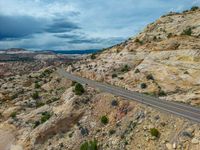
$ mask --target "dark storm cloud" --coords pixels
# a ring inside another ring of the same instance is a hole
[[[147,24],[157,19],[158,17],[171,11],[176,11],[180,12],[186,9],[190,9],[194,5],[200,6],[200,0],[170,0],[166,1],[162,0],[117,0],[94,0],[96,1],[88,0],[14,0],[0,0],[0,48],[25,47],[43,49],[80,49],[101,48],[108,47],[121,42],[129,37],[131,37],[142,30]]]
[[[80,27],[76,24],[75,23],[63,20],[63,17],[62,19],[58,19],[54,20],[54,22],[50,25],[47,27],[45,31],[49,32],[50,33],[59,33],[68,32],[72,31],[76,29],[80,29]]]
[[[40,22],[42,21],[29,16],[4,16],[0,15],[0,24],[1,22],[0,29],[0,40],[13,39],[28,37],[35,33],[39,33],[43,31],[42,30],[43,24]]]
[[[116,44],[123,41],[125,39],[121,37],[105,38],[88,38],[80,37],[79,39],[77,38],[73,39],[69,41],[68,42],[68,43],[73,44],[84,44],[82,43],[87,44]]]
[[[29,38],[33,37],[34,34],[43,34],[44,32],[51,33],[58,33],[69,32],[76,29],[79,29],[80,27],[74,23],[69,21],[62,21],[66,18],[62,18],[51,21],[49,20],[40,19],[29,16],[6,16],[0,15],[0,24],[1,22],[0,29],[0,40],[8,41],[10,40],[11,41],[19,39]]]
[[[73,34],[59,34],[53,35],[59,38],[68,40],[67,42],[71,44],[98,44],[102,43],[111,44],[117,44],[115,43],[122,42],[124,39],[125,41],[125,38],[119,37],[103,38],[97,37],[99,38],[92,38],[88,36],[90,35],[86,35],[82,33],[77,34],[78,33]]]
[[[60,34],[58,35],[53,35],[56,37],[66,39],[76,39],[81,37],[78,35],[64,34]]]

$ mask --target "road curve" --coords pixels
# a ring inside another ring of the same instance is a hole
[[[149,96],[135,92],[123,89],[123,88],[118,87],[103,83],[102,83],[84,78],[71,74],[67,72],[63,69],[58,68],[57,71],[59,74],[61,76],[80,83],[83,84],[87,84],[92,87],[97,88],[103,91],[119,96],[129,99],[154,107],[154,108],[180,116],[195,122],[200,123],[200,109],[195,107],[190,106],[188,105],[175,102],[171,102],[169,101],[163,100]]]

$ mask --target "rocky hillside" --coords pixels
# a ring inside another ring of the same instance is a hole
[[[200,144],[200,125],[174,115],[160,111],[145,105],[106,93],[100,91],[87,86],[79,84],[59,76],[54,66],[52,66],[41,70],[25,74],[8,77],[0,78],[0,150],[87,150],[88,146],[93,150],[174,150],[199,150]],[[90,57],[71,65],[66,66],[66,70],[84,77],[110,83],[125,88],[165,99],[188,103],[197,107],[200,105],[200,42],[199,38],[200,32],[200,9],[196,9],[179,14],[175,14],[171,13],[158,19],[155,23],[148,25],[146,29],[136,37],[130,39],[125,42],[107,49]]]
[[[172,100],[187,103],[194,105],[200,106],[200,28],[200,8],[192,11],[186,11],[182,13],[171,13],[162,17],[153,23],[149,24],[139,35],[120,44],[104,50],[102,53],[90,56],[91,58],[69,67],[68,71],[73,70],[76,74],[97,80],[108,82],[112,84],[124,87],[130,90],[136,91],[169,100]]]

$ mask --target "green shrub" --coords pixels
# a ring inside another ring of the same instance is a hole
[[[90,142],[86,141],[85,142],[81,144],[80,149],[81,150],[98,150],[97,140],[92,140],[94,141],[88,141]]]
[[[74,91],[76,95],[82,95],[85,91],[83,87],[80,83],[77,83],[75,86],[75,87]]]
[[[35,121],[34,124],[33,128],[35,128],[40,125],[40,121]]]
[[[48,69],[44,70],[45,75],[46,74],[50,74],[53,73],[53,70]]]
[[[9,115],[11,116],[9,117],[16,118],[17,113],[16,112],[13,112]]]
[[[114,107],[119,105],[118,101],[116,100],[112,100],[111,105],[114,106]]]
[[[174,34],[170,33],[167,35],[167,38],[171,38],[173,35]]]
[[[41,123],[43,123],[47,121],[51,116],[52,115],[48,112],[43,112],[41,118]]]
[[[37,101],[36,104],[37,109],[38,108],[44,106],[46,104],[40,101]]]
[[[126,72],[130,71],[130,67],[127,65],[125,65],[121,70],[122,72]]]
[[[185,71],[184,74],[189,74],[189,72],[187,71]]]
[[[43,70],[45,71],[41,73],[39,77],[42,78],[49,76],[52,72],[53,74],[53,70],[47,69],[45,70]]]
[[[155,92],[147,92],[143,93],[143,94],[155,97],[157,97],[157,93]]]
[[[154,35],[153,40],[156,41],[157,39],[156,35],[155,37]]]
[[[114,130],[109,130],[109,135],[111,135],[115,134],[116,131]]]
[[[38,99],[39,98],[39,94],[36,90],[36,92],[32,94],[32,98],[34,99]]]
[[[158,96],[166,96],[166,93],[163,91],[161,90],[158,92]]]
[[[123,80],[125,78],[123,77],[119,77],[120,80]]]
[[[141,42],[137,37],[135,40],[136,43],[143,44],[142,40]]]
[[[150,131],[151,135],[155,137],[159,137],[160,135],[159,131],[155,128],[151,128]]]
[[[143,89],[147,88],[147,84],[145,83],[141,83],[140,87]]]
[[[105,124],[104,125],[108,124],[109,120],[107,116],[102,116],[101,119],[101,123]]]
[[[12,95],[11,98],[12,100],[17,98],[18,97],[18,93],[16,93]]]
[[[96,59],[96,55],[94,54],[92,54],[91,57],[91,59]]]
[[[188,28],[184,30],[183,29],[182,35],[186,35],[191,36],[192,34],[192,28],[188,27],[190,28]]]
[[[154,80],[154,78],[152,74],[148,74],[150,75],[147,75],[146,79],[149,80]]]
[[[197,6],[193,6],[191,9],[191,11],[194,11],[199,9],[199,7]]]
[[[39,83],[35,83],[35,88],[37,89],[41,87]]]
[[[117,76],[117,74],[112,74],[112,78],[116,78]]]
[[[140,73],[140,71],[141,70],[137,69],[136,68],[135,73]]]

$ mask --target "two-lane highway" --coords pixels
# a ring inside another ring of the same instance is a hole
[[[200,123],[200,109],[195,107],[194,107],[184,104],[177,103],[159,99],[135,92],[123,89],[123,88],[118,87],[103,83],[98,82],[84,78],[71,74],[67,72],[63,69],[58,69],[57,71],[61,76],[80,83],[83,84],[87,84],[92,87],[97,88],[103,91],[119,96],[132,100],[151,106],[157,109],[163,110],[163,111],[171,113],[188,119],[192,121]]]

